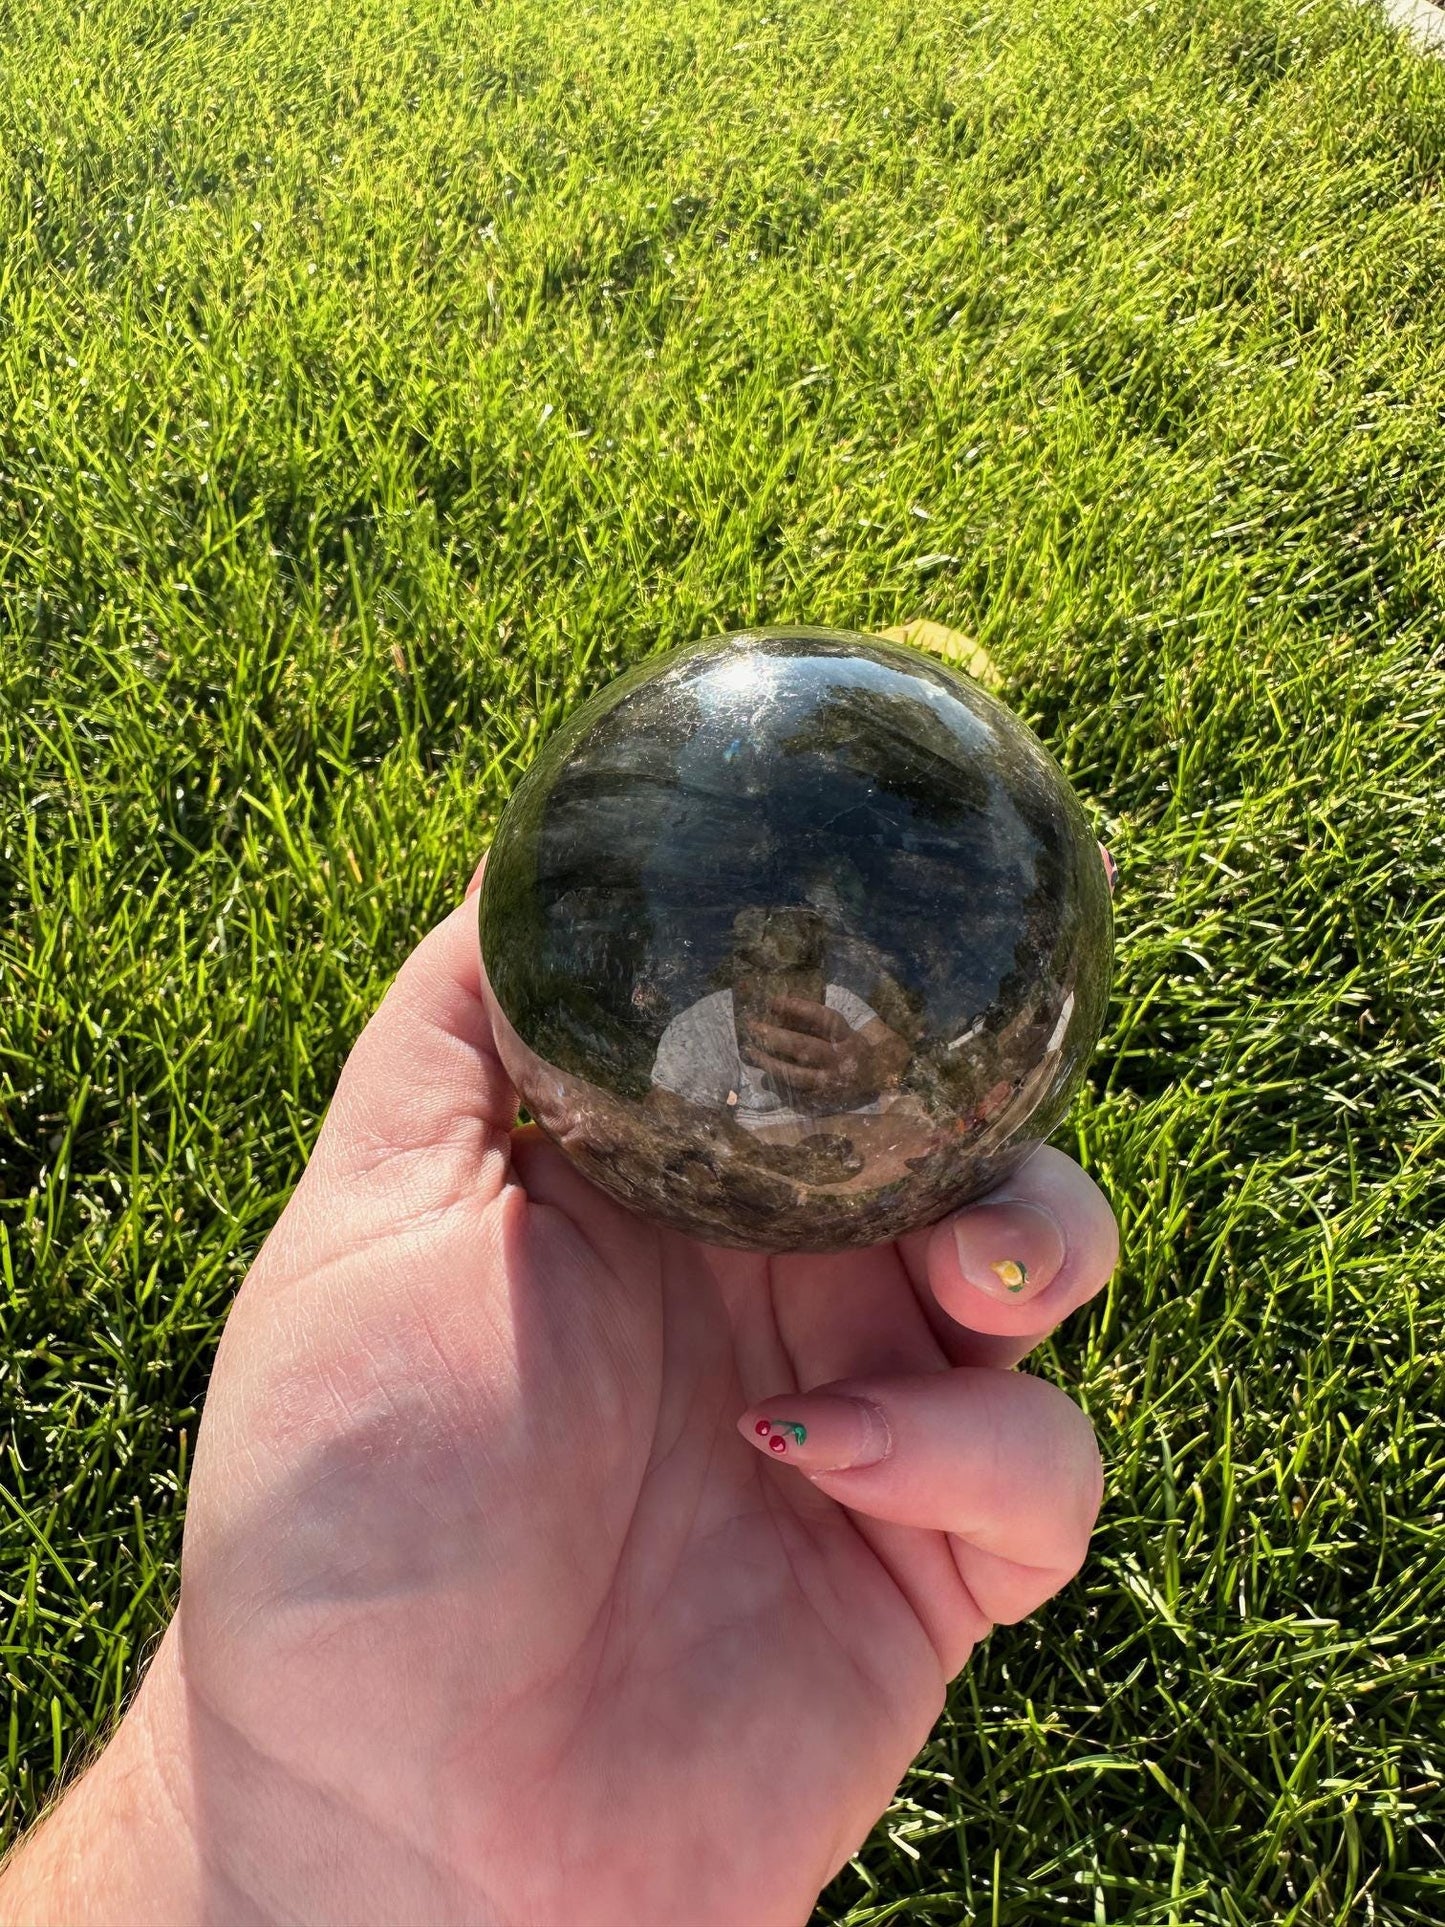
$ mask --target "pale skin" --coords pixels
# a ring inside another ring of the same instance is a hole
[[[0,1921],[11,1927],[411,1923],[428,1927],[803,1927],[820,1890],[866,1837],[941,1710],[946,1687],[993,1624],[1026,1616],[1077,1573],[1101,1497],[1100,1461],[1088,1421],[1060,1389],[1010,1367],[1110,1277],[1119,1251],[1111,1209],[1077,1164],[1043,1147],[991,1198],[895,1245],[835,1256],[765,1257],[707,1247],[648,1225],[607,1200],[536,1132],[514,1130],[516,1101],[493,1047],[470,901],[419,945],[352,1053],[305,1174],[237,1298],[215,1362],[190,1487],[179,1607],[133,1704],[107,1748],[0,1875]],[[1002,1283],[998,1261],[1022,1265],[1026,1285]]]

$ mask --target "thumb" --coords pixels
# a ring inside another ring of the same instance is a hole
[[[307,1171],[308,1183],[354,1183],[361,1191],[375,1193],[379,1168],[408,1169],[408,1203],[424,1209],[475,1185],[484,1168],[495,1164],[497,1182],[504,1167],[508,1133],[516,1117],[516,1098],[496,1051],[482,991],[482,967],[474,882],[464,901],[423,939],[403,964],[347,1060]]]
[[[781,1395],[749,1409],[738,1422],[744,1437],[786,1474],[791,1467],[849,1510],[901,1525],[952,1534],[960,1573],[983,1614],[991,1621],[1007,1623],[1025,1616],[1072,1578],[1083,1561],[1102,1496],[1101,1462],[1092,1427],[1082,1411],[1060,1389],[1036,1377],[992,1368],[963,1367],[920,1375],[849,1379],[802,1394]]]

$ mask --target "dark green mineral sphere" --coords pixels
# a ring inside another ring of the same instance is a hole
[[[1109,992],[1112,933],[1109,875],[1085,815],[1057,765],[1032,732],[972,679],[908,648],[847,632],[781,627],[726,635],[658,657],[609,685],[555,734],[512,795],[492,847],[480,900],[481,946],[500,1052],[525,1107],[598,1186],[640,1212],[711,1243],[775,1250],[823,1250],[875,1243],[928,1223],[995,1186],[1060,1122],[1099,1035]]]

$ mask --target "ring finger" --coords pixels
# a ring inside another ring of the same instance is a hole
[[[938,1224],[901,1239],[899,1248],[917,1294],[947,1355],[956,1363],[1009,1365],[1024,1357],[1067,1316],[1103,1288],[1118,1264],[1119,1238],[1113,1211],[1101,1190],[1073,1159],[1044,1144],[997,1190]]]

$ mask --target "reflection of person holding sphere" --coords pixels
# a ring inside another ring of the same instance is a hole
[[[734,920],[734,946],[727,965],[728,985],[697,1000],[670,1022],[660,1041],[652,1075],[653,1086],[708,1108],[729,1110],[743,1128],[799,1123],[821,1113],[878,1112],[907,1065],[910,1047],[860,996],[840,984],[825,982],[827,921],[812,909],[791,906],[774,909],[745,908]]]

